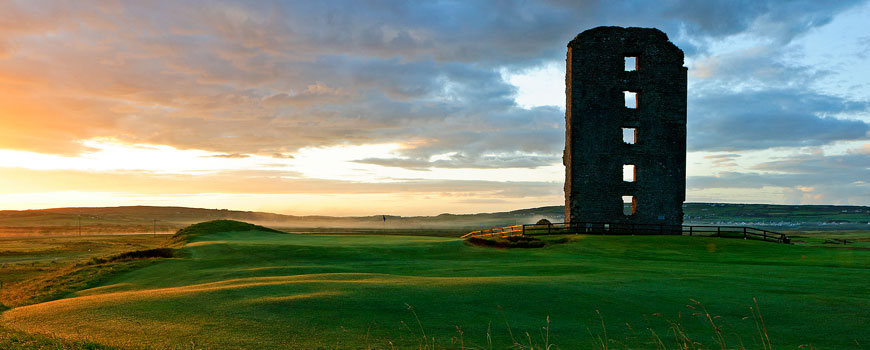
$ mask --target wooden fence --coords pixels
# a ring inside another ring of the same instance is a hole
[[[473,231],[461,237],[495,237],[528,236],[560,234],[586,234],[609,235],[680,235],[751,239],[784,243],[790,243],[788,235],[767,230],[741,226],[674,225],[656,224],[597,223],[593,222],[574,222],[570,223],[532,224],[516,225]]]

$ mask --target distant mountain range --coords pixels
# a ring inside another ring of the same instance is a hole
[[[493,213],[463,214],[442,214],[435,216],[406,216],[378,215],[355,217],[298,216],[259,212],[179,207],[128,206],[124,207],[101,207],[67,208],[14,211],[0,211],[0,235],[44,235],[132,233],[167,233],[197,222],[221,219],[229,219],[249,222],[294,232],[355,233],[428,233],[450,235],[476,229],[517,224],[533,223],[544,217],[553,222],[562,222],[564,218],[564,206],[552,206]],[[684,208],[686,224],[703,225],[708,224],[764,227],[782,231],[805,230],[870,230],[870,207],[864,206],[740,204],[708,203],[685,203]]]

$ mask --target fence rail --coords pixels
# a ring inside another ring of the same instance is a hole
[[[529,225],[512,225],[514,226],[509,226],[487,229],[483,230],[473,231],[465,235],[461,236],[461,238],[474,237],[481,237],[498,236],[505,237],[523,235],[525,231],[525,227]]]
[[[790,243],[788,235],[762,229],[742,226],[675,225],[657,224],[638,224],[616,223],[586,222],[574,222],[570,223],[532,224],[516,225],[473,231],[461,237],[497,237],[528,236],[562,234],[587,234],[610,235],[676,235],[705,236],[752,239],[784,243]]]

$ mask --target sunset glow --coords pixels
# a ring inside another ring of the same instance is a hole
[[[592,12],[565,4],[535,3],[513,12],[468,3],[450,7],[402,6],[345,12],[340,20],[332,17],[330,6],[280,2],[191,4],[144,2],[55,3],[10,1],[0,4],[0,210],[76,206],[169,205],[268,211],[297,214],[366,215],[382,214],[421,215],[499,211],[564,203],[563,182],[565,44],[580,31],[600,24],[660,27],[685,53],[689,76],[687,201],[870,205],[870,111],[866,24],[870,4],[850,2],[780,18],[767,13],[741,14],[746,20],[711,23],[700,13],[631,13],[604,8]],[[444,23],[479,23],[481,13],[492,13],[495,19],[460,29]]]

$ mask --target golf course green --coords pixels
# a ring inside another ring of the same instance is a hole
[[[520,343],[524,348],[577,349],[674,349],[687,342],[698,348],[726,349],[794,349],[807,344],[816,349],[870,349],[870,250],[806,247],[738,239],[678,236],[569,236],[560,243],[532,249],[499,249],[474,246],[455,238],[407,236],[294,235],[263,230],[237,231],[225,222],[199,223],[197,234],[176,238],[179,248],[174,258],[158,259],[138,269],[114,275],[94,288],[82,290],[57,300],[12,308],[0,314],[2,326],[13,330],[125,348],[177,349],[505,349]]]

